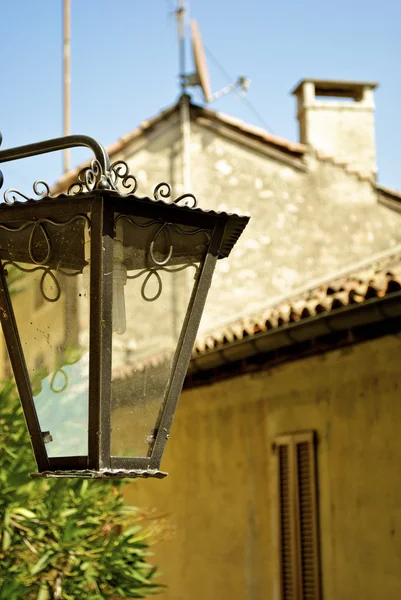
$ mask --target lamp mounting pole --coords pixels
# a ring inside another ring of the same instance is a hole
[[[176,13],[176,17],[178,22],[179,46],[179,60],[181,87],[180,108],[181,137],[182,151],[182,182],[184,190],[191,189],[191,166],[190,147],[191,141],[190,118],[190,98],[187,93],[186,63],[185,56],[186,47],[185,40],[185,34],[187,19],[187,10],[185,4],[185,0],[179,0],[179,4]]]
[[[71,19],[70,0],[63,0],[63,136],[70,136],[71,124],[71,79],[70,58],[71,36]],[[63,164],[64,172],[70,171],[70,152],[68,148],[64,150]]]

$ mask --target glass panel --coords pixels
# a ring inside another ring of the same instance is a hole
[[[88,217],[78,216],[66,222],[58,222],[46,220],[12,224],[7,230],[1,225],[0,255],[6,271],[6,277],[33,392],[34,401],[49,457],[87,455],[89,359],[89,304],[87,297],[89,277],[89,257],[88,228]]]
[[[207,252],[210,235],[208,231],[119,215],[116,219],[116,234],[114,246],[113,334],[111,440],[111,455],[116,456],[149,456],[154,442],[158,418],[163,407],[174,360],[174,356],[192,290]]]

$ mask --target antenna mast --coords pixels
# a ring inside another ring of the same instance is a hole
[[[190,118],[190,98],[186,92],[187,85],[185,53],[186,52],[185,35],[187,17],[187,13],[185,5],[185,0],[179,0],[179,4],[176,13],[178,23],[179,45],[179,61],[181,88],[181,94],[179,102],[180,106],[181,137],[182,143],[182,174],[183,192],[190,190],[191,184],[191,172],[190,147],[191,141]]]
[[[71,78],[70,71],[70,61],[71,21],[70,0],[63,0],[63,133],[65,136],[70,135],[70,106],[71,102],[70,91]],[[64,158],[63,163],[65,173],[70,169],[70,152],[67,148],[64,152]]]

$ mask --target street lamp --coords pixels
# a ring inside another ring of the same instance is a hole
[[[196,208],[196,198],[189,193],[171,201],[171,189],[165,182],[156,186],[153,199],[134,196],[138,184],[123,161],[111,164],[103,147],[87,136],[68,136],[0,152],[0,163],[77,146],[88,146],[96,157],[80,174],[65,194],[52,198],[49,186],[43,182],[34,183],[35,201],[13,189],[6,190],[0,208],[0,318],[38,469],[37,477],[77,477],[100,478],[131,477],[165,477],[159,469],[217,259],[227,257],[249,218]]]

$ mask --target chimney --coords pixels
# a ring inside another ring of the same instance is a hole
[[[297,98],[297,117],[299,122],[300,136],[300,141],[326,153],[334,158],[352,165],[358,170],[376,177],[377,171],[375,141],[374,104],[374,90],[379,84],[372,82],[333,81],[329,80],[304,79],[291,91]]]

